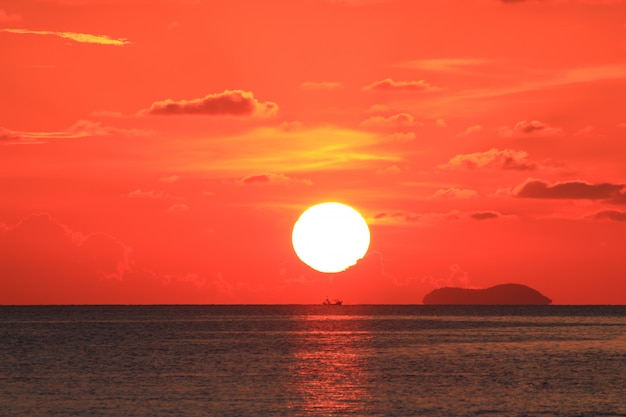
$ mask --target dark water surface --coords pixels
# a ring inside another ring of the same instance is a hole
[[[626,307],[596,306],[469,307],[453,306],[43,306],[39,307],[0,307],[0,416],[441,416],[626,416]]]

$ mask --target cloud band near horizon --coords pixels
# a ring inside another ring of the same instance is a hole
[[[3,28],[5,29],[0,29],[0,31],[8,33],[21,34],[48,35],[51,35],[66,39],[69,39],[79,43],[85,43],[107,45],[122,46],[132,43],[125,38],[113,38],[107,35],[97,35],[81,33],[71,32],[42,31],[25,29],[17,29]]]

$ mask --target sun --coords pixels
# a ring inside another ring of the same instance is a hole
[[[294,226],[292,234],[292,241],[293,247],[299,259],[312,268],[320,272],[329,273],[341,272],[352,266],[367,253],[370,242],[370,232],[366,222],[359,212],[347,205],[335,202],[327,202],[312,206],[302,213]]]

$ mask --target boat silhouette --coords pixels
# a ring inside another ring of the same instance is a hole
[[[334,305],[341,306],[342,304],[342,300],[338,299],[331,300],[327,297],[323,302],[322,304],[325,305]]]

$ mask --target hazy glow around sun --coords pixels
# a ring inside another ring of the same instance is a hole
[[[368,226],[362,216],[354,209],[344,204],[333,202],[328,202],[313,206],[303,212],[293,227],[292,243],[297,256],[306,264],[318,271],[328,273],[340,272],[356,264],[357,261],[366,255],[370,242],[370,234]]]

